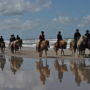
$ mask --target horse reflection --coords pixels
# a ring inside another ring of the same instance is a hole
[[[47,63],[47,59],[45,62],[45,66],[43,60],[40,59],[40,60],[36,62],[36,68],[37,70],[40,74],[40,79],[43,85],[45,84],[47,78],[50,77],[50,72],[49,65]]]
[[[3,72],[4,66],[5,68],[6,59],[4,55],[0,55],[0,67]]]
[[[10,67],[13,73],[16,74],[17,71],[21,69],[20,68],[23,62],[23,58],[21,57],[11,56],[10,61]]]
[[[87,81],[85,82],[90,83],[90,65],[87,65],[85,62],[85,60],[81,60],[77,61],[71,62],[70,67],[71,70],[75,76],[75,82],[76,82],[79,87],[82,81]]]
[[[63,78],[63,73],[67,71],[67,68],[66,63],[65,65],[63,61],[60,61],[60,64],[59,61],[56,59],[54,63],[55,68],[58,72],[58,78],[60,81],[61,83]]]

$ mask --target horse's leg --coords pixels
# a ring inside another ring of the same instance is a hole
[[[42,51],[39,51],[39,57],[42,57]]]
[[[61,51],[61,55],[64,55],[64,51],[62,47]]]
[[[47,57],[47,50],[45,50],[45,54]]]
[[[58,55],[58,49],[54,50],[56,51],[56,55]]]
[[[74,50],[72,48],[72,55],[74,55]]]
[[[14,53],[14,50],[11,46],[11,52]]]
[[[82,52],[79,48],[79,56],[82,55]]]
[[[76,48],[74,48],[74,54],[76,52]]]

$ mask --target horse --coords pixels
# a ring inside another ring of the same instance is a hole
[[[88,39],[87,37],[86,48],[90,50],[90,38]]]
[[[75,45],[75,41],[73,40],[71,40],[70,44],[70,48],[69,48],[72,52],[72,56],[74,52],[75,54],[76,50]]]
[[[12,53],[17,52],[15,51],[21,50],[22,44],[22,40],[20,39],[21,40],[16,40],[10,43],[9,46],[11,50]]]
[[[65,40],[61,40],[60,42],[59,40],[59,46],[57,41],[56,43],[55,41],[54,48],[54,49],[56,53],[57,56],[58,54],[58,50],[61,49],[61,56],[63,54],[64,56],[64,50],[62,49],[66,49],[67,43]]]
[[[4,53],[5,49],[5,42],[1,42],[0,45],[1,52]]]
[[[36,44],[36,51],[39,52],[39,57],[42,57],[43,51],[45,51],[45,55],[47,56],[47,52],[49,47],[49,41],[47,40],[45,40],[41,42],[39,47],[39,43]]]
[[[79,52],[79,55],[84,55],[85,54],[86,44],[86,37],[85,36],[81,36],[77,42],[76,44],[75,41],[76,40],[71,40],[70,45],[70,50],[72,51],[72,55],[74,53],[75,54],[77,50],[77,55]]]
[[[85,55],[86,45],[87,37],[85,36],[81,36],[77,43],[77,48],[79,51],[79,55]]]

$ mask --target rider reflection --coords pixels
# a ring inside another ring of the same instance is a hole
[[[11,70],[15,75],[17,71],[20,70],[21,66],[23,62],[23,58],[21,57],[11,56],[10,61],[10,66]]]
[[[61,59],[60,62],[56,59],[54,63],[55,68],[58,72],[58,78],[61,83],[63,79],[63,76],[64,72],[68,71],[67,70],[67,67],[65,63],[64,65],[64,63]]]
[[[50,71],[48,63],[47,65],[47,60],[45,60],[45,66],[43,60],[41,58],[40,60],[36,62],[36,68],[37,70],[40,74],[40,79],[43,85],[45,85],[46,79],[50,77]]]
[[[71,61],[70,68],[71,70],[75,76],[75,81],[78,86],[80,86],[80,85],[82,81],[87,81],[85,82],[90,83],[90,64],[88,65],[87,65],[85,60],[84,59],[82,60],[78,60],[78,63],[77,60],[72,62]]]
[[[5,55],[0,55],[0,67],[2,71],[3,71],[3,70],[5,66],[6,60]]]

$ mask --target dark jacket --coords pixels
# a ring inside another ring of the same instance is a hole
[[[43,34],[42,33],[39,37],[40,42],[41,41],[45,40],[45,35]]]
[[[57,36],[57,41],[58,41],[62,40],[62,36],[63,35],[59,34]]]
[[[79,40],[79,39],[81,36],[82,35],[78,32],[77,31],[74,35],[74,40],[77,40],[75,41]]]

